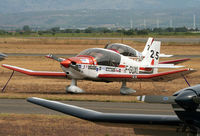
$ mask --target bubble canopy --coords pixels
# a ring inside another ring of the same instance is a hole
[[[137,57],[137,51],[136,50],[132,48],[127,45],[118,43],[113,43],[111,44],[107,44],[105,47],[105,49],[108,49],[113,50],[125,56]]]
[[[116,66],[115,67],[119,66],[121,60],[121,56],[117,53],[116,52],[105,49],[97,48],[90,48],[92,49],[87,49],[78,54],[77,56],[81,56],[82,55],[86,56],[90,56],[94,58],[97,62],[98,65],[112,66]]]

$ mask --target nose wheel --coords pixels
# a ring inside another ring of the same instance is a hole
[[[83,90],[77,86],[77,80],[73,79],[72,80],[72,81],[70,85],[66,87],[66,93],[74,93],[79,94],[77,93],[82,93],[85,91]]]
[[[124,81],[122,81],[122,85],[120,89],[120,94],[125,95],[131,94],[136,92],[136,90],[134,90],[130,88],[129,89],[126,85],[126,82]]]

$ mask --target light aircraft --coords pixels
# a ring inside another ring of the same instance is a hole
[[[136,92],[136,91],[126,86],[126,82],[163,82],[170,81],[177,78],[184,76],[182,75],[190,74],[196,70],[186,68],[170,71],[158,73],[158,68],[179,68],[183,66],[176,66],[170,62],[170,61],[159,63],[159,58],[161,41],[153,41],[146,50],[145,56],[141,60],[133,59],[129,56],[125,56],[114,51],[109,49],[95,48],[87,49],[78,54],[76,57],[67,58],[67,59],[62,58],[58,58],[53,55],[48,55],[47,57],[55,60],[61,63],[61,67],[64,72],[39,71],[34,71],[18,67],[5,64],[2,65],[3,67],[29,75],[34,76],[59,78],[61,77],[73,80],[70,85],[66,87],[66,92],[75,93],[80,93],[85,92],[77,86],[77,80],[88,80],[100,82],[112,82],[116,81],[118,82],[122,82],[122,85],[120,89],[120,94],[130,94]]]
[[[143,96],[139,97],[139,100],[154,103],[171,104],[176,115],[163,115],[141,114],[132,114],[110,113],[105,113],[96,111],[75,106],[54,101],[51,101],[39,98],[34,97],[26,99],[27,101],[53,110],[85,120],[93,122],[99,124],[109,126],[125,127],[134,128],[135,133],[141,135],[148,135],[167,136],[182,135],[180,136],[191,134],[196,135],[200,135],[200,105],[199,107],[200,101],[200,85],[196,85],[188,88],[183,89],[177,92],[172,96]]]
[[[8,56],[2,53],[0,53],[0,61],[6,59],[4,58]]]

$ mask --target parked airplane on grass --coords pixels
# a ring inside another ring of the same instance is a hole
[[[172,106],[176,115],[163,115],[141,114],[131,114],[109,113],[104,113],[71,105],[58,102],[54,101],[51,101],[39,98],[32,97],[27,99],[27,101],[47,108],[67,114],[72,116],[99,124],[108,126],[129,127],[134,128],[135,133],[141,135],[157,135],[168,136],[168,135],[172,136],[181,134],[181,136],[191,134],[196,135],[200,135],[200,105],[199,107],[200,101],[200,85],[195,86],[183,89],[177,92],[172,96],[143,96],[138,99],[147,102],[170,104],[172,104]]]
[[[6,59],[4,58],[8,56],[2,53],[0,53],[0,61]]]
[[[66,92],[75,93],[80,93],[85,92],[77,86],[77,80],[88,80],[102,82],[112,82],[116,81],[118,82],[122,82],[122,85],[120,91],[121,94],[130,94],[136,91],[127,87],[126,86],[126,82],[163,82],[170,81],[177,78],[184,76],[182,75],[190,74],[196,70],[186,68],[182,69],[164,72],[159,73],[157,68],[179,68],[183,66],[175,66],[174,64],[170,64],[178,61],[166,61],[159,64],[159,60],[160,48],[161,42],[157,41],[153,41],[146,50],[145,56],[141,59],[134,59],[129,56],[125,56],[114,51],[109,49],[95,48],[87,49],[83,51],[75,57],[67,58],[68,59],[58,58],[53,55],[49,55],[46,57],[59,61],[64,72],[37,71],[34,71],[14,66],[3,64],[2,66],[12,70],[20,72],[28,75],[35,76],[59,78],[61,77],[65,78],[72,79],[71,85],[66,87]]]

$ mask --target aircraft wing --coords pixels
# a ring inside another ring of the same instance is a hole
[[[11,70],[15,71],[28,75],[33,76],[48,77],[54,77],[54,78],[56,77],[61,78],[61,77],[65,78],[66,77],[66,73],[64,72],[60,72],[46,71],[35,71],[27,69],[22,68],[15,66],[4,64],[2,64],[2,66]]]
[[[133,127],[131,128],[144,127],[148,127],[156,129],[159,127],[159,129],[165,129],[169,128],[171,129],[178,126],[178,125],[182,123],[178,117],[174,115],[163,115],[135,114],[129,114],[109,113],[105,113],[92,110],[79,107],[72,105],[62,103],[43,99],[39,98],[33,97],[32,98],[28,98],[27,101],[44,107],[69,115],[82,119],[97,123],[97,124],[113,126],[126,127]]]
[[[183,58],[185,59],[179,59],[175,60],[165,61],[159,62],[159,64],[174,64],[174,65],[182,63],[187,61],[191,59],[188,58]]]
[[[182,69],[178,70],[168,71],[166,72],[162,72],[154,74],[134,74],[136,75],[128,74],[99,74],[98,77],[109,81],[111,78],[111,82],[113,80],[119,81],[123,80],[130,81],[145,81],[152,82],[150,81],[164,82],[169,81],[182,77],[184,75],[186,75],[194,72],[197,70],[191,69]]]

